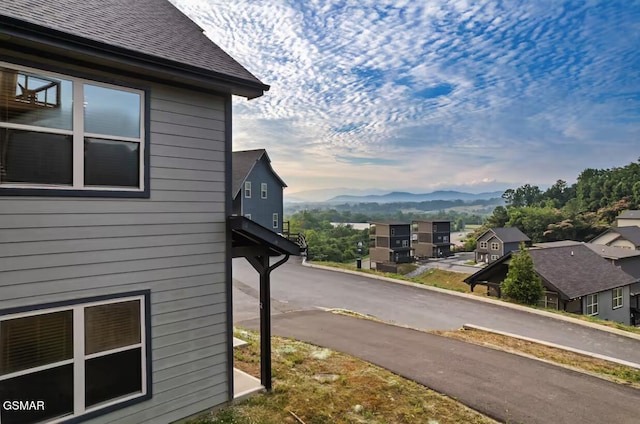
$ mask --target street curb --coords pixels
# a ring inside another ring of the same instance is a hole
[[[633,333],[574,318],[532,308],[507,302],[454,291],[396,279],[355,271],[308,263],[305,256],[302,261],[303,266],[337,272],[340,272],[359,276],[417,288],[463,298],[470,300],[482,302],[529,313],[571,323],[625,337],[640,341],[640,334]]]
[[[492,329],[471,324],[464,324],[462,329],[469,330],[478,330],[509,337],[542,345],[570,352],[603,360],[638,369],[640,369],[640,364],[635,363],[615,358],[608,356],[590,352],[561,345],[515,334]]]

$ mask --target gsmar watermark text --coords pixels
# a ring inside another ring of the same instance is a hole
[[[41,400],[30,400],[26,401],[22,400],[7,400],[2,403],[3,410],[10,411],[45,411],[45,402]]]

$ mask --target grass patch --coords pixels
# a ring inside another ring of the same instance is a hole
[[[640,370],[638,369],[575,353],[531,342],[480,330],[460,330],[456,331],[436,331],[432,333],[504,351],[521,354],[552,362],[559,365],[607,379],[616,383],[628,385],[640,390]]]
[[[468,277],[471,274],[466,274],[433,268],[415,278],[420,284],[467,293],[470,293],[470,286],[464,282],[464,278]]]
[[[441,424],[452,423],[496,423],[495,421],[447,397],[409,380],[353,357],[293,340],[273,337],[273,392],[256,395],[242,402],[219,411],[191,420],[188,424],[265,424],[300,423],[291,413],[292,412],[306,424],[395,423],[401,424],[426,423]],[[241,336],[250,343],[235,350],[235,366],[253,375],[259,375],[259,335],[243,331]]]
[[[405,263],[401,264],[398,264],[397,268],[398,270],[398,274],[403,275],[405,275],[417,269],[418,265],[414,263]]]

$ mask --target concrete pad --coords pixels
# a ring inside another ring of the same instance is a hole
[[[234,401],[239,401],[259,392],[264,391],[264,386],[262,386],[260,380],[238,369],[234,368]]]

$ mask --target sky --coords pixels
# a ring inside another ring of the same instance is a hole
[[[288,185],[284,194],[341,187],[371,191],[407,191],[420,193],[444,189],[480,192],[515,188],[526,183],[547,187],[560,178],[572,183],[584,168],[608,168],[625,165],[640,158],[640,0],[567,1],[555,0],[490,1],[377,0],[171,0],[205,30],[205,34],[271,88],[262,97],[248,101],[234,97],[233,150],[266,148],[276,171]]]

